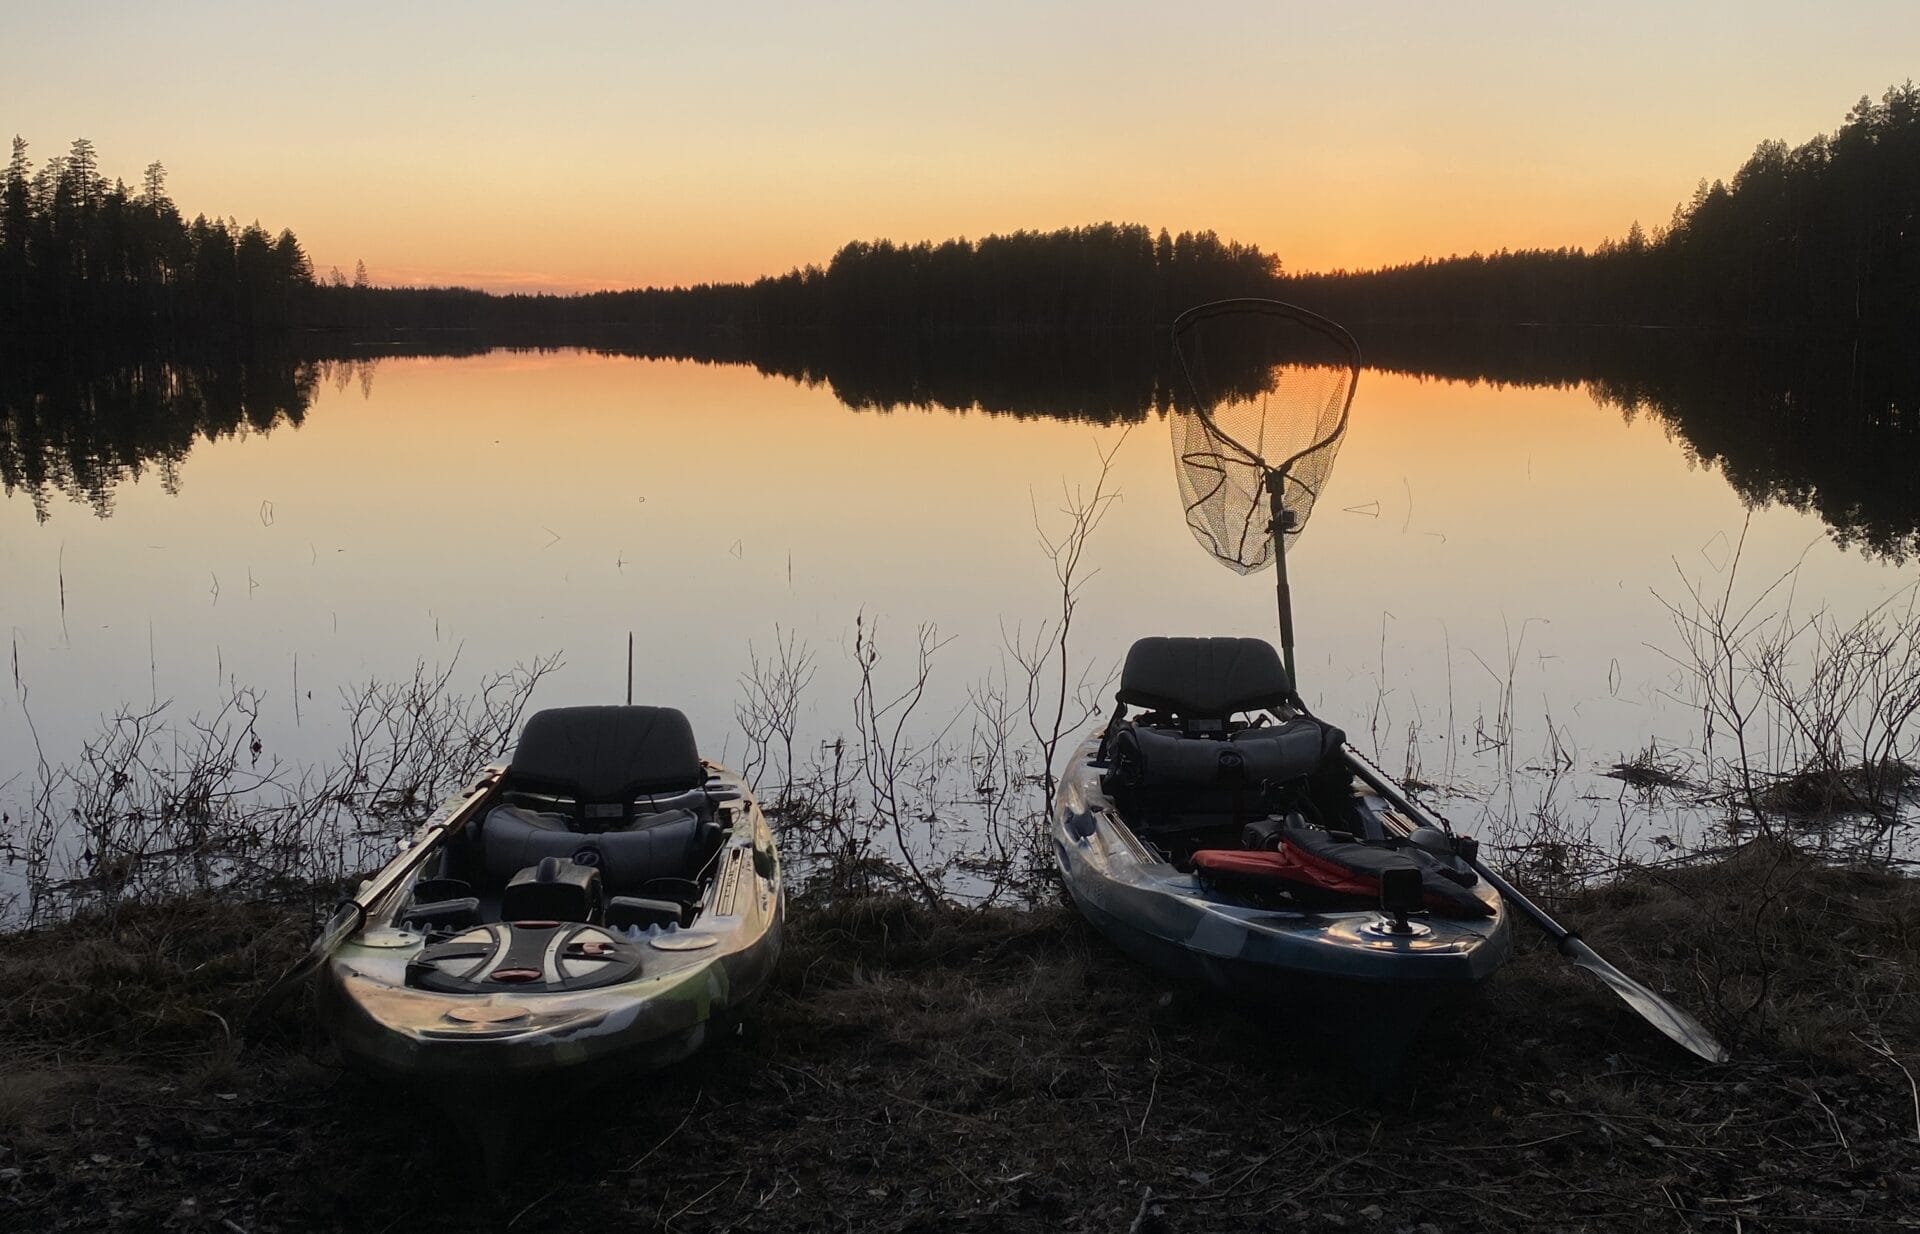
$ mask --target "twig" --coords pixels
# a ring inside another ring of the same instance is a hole
[[[1884,1043],[1884,1037],[1878,1045],[1867,1041],[1855,1032],[1852,1036],[1870,1049],[1886,1058],[1896,1066],[1908,1080],[1913,1099],[1915,1119],[1915,1139],[1920,1142],[1920,1084],[1916,1084],[1913,1074]]]
[[[619,1172],[631,1173],[652,1156],[675,1136],[688,1122],[699,1103],[703,1090],[699,1090],[687,1112],[676,1126],[644,1153]]]
[[[516,1213],[508,1222],[505,1228],[510,1230],[531,1210],[558,1192],[564,1184],[556,1184],[555,1186],[531,1201]]]
[[[1150,1088],[1149,1098],[1136,1132],[1139,1136],[1144,1137],[1146,1126],[1152,1111],[1157,1092],[1158,1075],[1155,1073]]]
[[[675,1220],[719,1189],[733,1175],[730,1171],[705,1191],[684,1205],[662,1223],[663,1227],[670,1227]]]
[[[1826,1115],[1834,1132],[1838,1143],[1846,1153],[1850,1167],[1858,1164],[1851,1150],[1850,1145],[1834,1112],[1824,1101],[1811,1084],[1803,1083],[1802,1086],[1808,1096],[1812,1097]]]
[[[1161,1069],[1161,1059],[1159,1055],[1157,1038],[1149,1029],[1149,1038],[1155,1048],[1154,1067],[1148,1100],[1136,1134],[1144,1138],[1147,1123],[1152,1111],[1157,1094],[1158,1080]]]
[[[1692,1223],[1688,1220],[1686,1212],[1679,1205],[1668,1187],[1663,1182],[1660,1186],[1661,1193],[1675,1213],[1679,1216],[1683,1227],[1689,1231],[1693,1228]]]
[[[1149,1206],[1153,1196],[1153,1192],[1151,1186],[1143,1186],[1140,1203],[1135,1216],[1129,1227],[1128,1234],[1139,1234],[1146,1220],[1149,1210]]]
[[[896,1100],[925,1112],[974,1123],[984,1126],[990,1125],[989,1121],[958,1111],[940,1109],[906,1097],[895,1090],[889,1094]]]

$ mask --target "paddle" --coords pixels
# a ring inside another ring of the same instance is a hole
[[[411,842],[376,875],[364,883],[357,894],[341,903],[304,956],[270,987],[249,1014],[256,1024],[274,1011],[337,951],[364,923],[373,906],[380,902],[435,849],[442,839],[464,825],[493,800],[505,768],[490,765],[463,795],[446,803],[416,832]]]
[[[1462,858],[1512,906],[1556,942],[1556,948],[1576,966],[1594,974],[1651,1026],[1704,1060],[1717,1063],[1729,1061],[1731,1055],[1694,1017],[1602,958],[1574,931],[1561,925],[1514,886],[1476,857]],[[1451,834],[1451,828],[1434,812],[1417,805],[1358,752],[1343,744],[1342,756],[1357,776],[1385,800],[1417,824],[1430,825]]]
[[[1177,468],[1189,528],[1208,554],[1242,575],[1274,565],[1283,661],[1294,700],[1298,702],[1290,592],[1286,571],[1286,539],[1300,535],[1329,474],[1345,432],[1361,365],[1358,345],[1344,328],[1307,310],[1269,299],[1234,299],[1204,304],[1183,312],[1172,324],[1173,347],[1188,388],[1177,399],[1172,421]],[[1600,978],[1650,1024],[1706,1061],[1723,1062],[1730,1056],[1698,1021],[1609,963],[1476,857],[1467,861],[1509,904],[1552,938],[1563,956]],[[1343,757],[1357,775],[1408,818],[1449,829],[1434,813],[1418,807],[1358,753],[1343,745]]]

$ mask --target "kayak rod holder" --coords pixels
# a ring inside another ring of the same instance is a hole
[[[1417,868],[1384,869],[1380,874],[1381,906],[1384,915],[1378,927],[1381,933],[1403,938],[1419,936],[1428,932],[1425,926],[1417,926],[1408,920],[1409,913],[1421,910],[1424,902],[1422,874]]]

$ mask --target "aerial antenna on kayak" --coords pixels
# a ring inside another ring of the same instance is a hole
[[[1285,557],[1288,538],[1300,536],[1331,472],[1344,433],[1361,366],[1358,345],[1343,327],[1308,310],[1270,299],[1242,298],[1207,303],[1182,312],[1171,327],[1179,378],[1171,419],[1176,465],[1188,526],[1203,548],[1219,562],[1244,575],[1275,566],[1282,658],[1291,690],[1298,695],[1291,604]]]

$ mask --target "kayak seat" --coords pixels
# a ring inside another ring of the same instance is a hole
[[[1127,725],[1114,741],[1114,756],[1136,763],[1143,783],[1202,785],[1284,781],[1304,777],[1317,770],[1327,755],[1327,726],[1313,719],[1299,718],[1278,726],[1244,729],[1222,738],[1188,736],[1180,732],[1141,725]]]
[[[1292,686],[1273,646],[1260,639],[1224,637],[1155,637],[1141,638],[1131,645],[1123,666],[1117,700],[1121,707],[1134,706],[1179,716],[1189,731],[1225,731],[1228,718],[1236,713],[1279,709],[1292,699]]]
[[[584,809],[574,794],[507,789],[502,795],[503,801],[558,819],[565,825],[579,824],[578,830],[593,830],[598,825],[624,826],[646,824],[647,816],[687,809],[701,816],[711,812],[713,798],[703,787],[684,790],[641,795],[626,803],[618,802],[588,803]]]
[[[508,796],[541,799],[572,814],[579,829],[618,828],[631,824],[637,815],[686,807],[704,813],[706,769],[699,757],[686,715],[673,708],[645,706],[578,706],[537,711],[526,723],[502,784]]]
[[[1131,826],[1148,833],[1240,827],[1250,821],[1286,811],[1308,791],[1310,781],[1326,766],[1345,738],[1341,731],[1310,717],[1298,717],[1275,726],[1242,729],[1227,736],[1191,736],[1181,731],[1121,720],[1112,728],[1102,751],[1107,768],[1101,786]]]
[[[598,870],[607,895],[634,894],[656,879],[696,877],[723,838],[718,822],[683,808],[642,816],[640,824],[628,829],[583,833],[570,829],[565,817],[504,803],[487,813],[481,822],[479,840],[481,862],[489,886],[503,887],[519,873],[549,857],[564,859]]]

